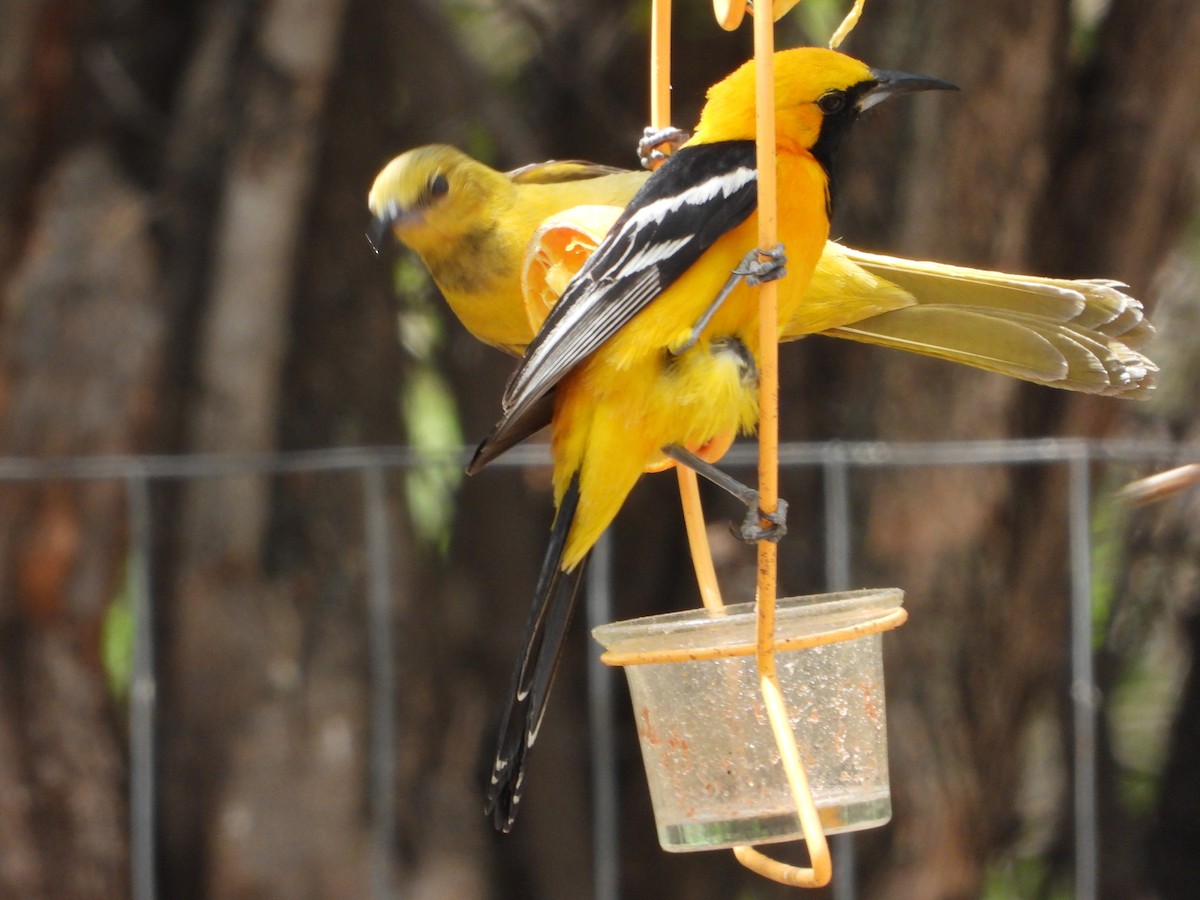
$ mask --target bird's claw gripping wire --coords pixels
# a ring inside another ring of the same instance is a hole
[[[720,307],[740,282],[745,280],[748,285],[755,286],[784,277],[786,273],[786,256],[783,244],[777,244],[774,248],[767,250],[756,249],[747,254],[743,259],[732,271],[729,277],[717,295],[693,327],[687,339],[670,351],[673,356],[678,356],[695,345],[704,329]]]
[[[777,244],[774,248],[767,250],[756,249],[750,252],[733,271],[734,275],[741,276],[749,286],[758,286],[764,283],[780,279],[786,275],[786,254],[783,244]]]
[[[756,543],[760,541],[777,543],[787,534],[787,502],[780,497],[777,501],[777,509],[772,512],[765,512],[757,504],[758,492],[754,491],[756,502],[748,508],[747,514],[740,527],[729,526],[734,536],[747,543]],[[762,527],[761,520],[769,522],[770,526]]]
[[[746,542],[768,541],[776,544],[786,533],[787,503],[780,497],[776,511],[768,513],[760,508],[760,493],[755,489],[743,484],[692,452],[678,445],[671,445],[662,449],[664,454],[679,464],[688,467],[729,493],[747,506],[747,515],[739,527],[731,527],[731,532],[737,537]],[[770,522],[768,527],[761,526],[761,519]]]
[[[643,136],[638,145],[638,155],[643,168],[652,169],[665,160],[691,138],[690,133],[675,127],[656,128],[648,126],[644,130]],[[668,146],[668,150],[664,152],[658,148],[664,144]]]

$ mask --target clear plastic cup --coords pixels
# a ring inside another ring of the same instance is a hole
[[[719,659],[625,666],[661,845],[667,851],[692,851],[803,838],[794,802],[760,692],[754,654]],[[832,834],[886,824],[891,814],[880,632],[811,648],[777,652],[776,666],[790,720],[824,831]],[[722,614],[693,610],[608,624],[594,629],[593,636],[612,653],[657,652],[679,648],[701,649],[755,643],[754,604],[727,606]],[[875,621],[899,608],[904,593],[897,589],[874,589],[777,600],[776,638],[781,641]]]

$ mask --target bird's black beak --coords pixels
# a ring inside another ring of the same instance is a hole
[[[945,80],[923,75],[892,71],[871,69],[876,84],[862,96],[859,106],[861,112],[896,94],[930,90],[959,90],[958,86]]]
[[[371,223],[366,235],[372,249],[376,255],[380,254],[384,239],[391,230],[391,225],[400,217],[400,210],[393,202],[377,215],[373,216]]]
[[[379,217],[374,217],[366,234],[367,239],[374,253],[379,256],[381,250],[382,242],[388,231],[388,222]]]

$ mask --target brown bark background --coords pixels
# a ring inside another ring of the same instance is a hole
[[[628,165],[645,116],[647,3],[387,0],[24,0],[0,4],[0,455],[40,459],[134,453],[248,453],[405,443],[400,394],[419,364],[397,341],[396,317],[419,298],[395,295],[390,263],[367,250],[365,195],[375,171],[396,152],[433,140],[455,143],[502,167],[558,156]],[[1200,5],[1188,1],[874,0],[845,50],[882,67],[928,72],[956,81],[964,92],[886,105],[861,125],[845,158],[834,231],[856,246],[969,264],[1128,281],[1135,296],[1160,301],[1162,390],[1151,407],[1080,398],[845,342],[811,339],[784,353],[785,438],[945,440],[1055,435],[1196,438],[1197,277],[1187,261],[1200,147]],[[166,897],[368,897],[373,890],[363,486],[355,472],[156,481],[154,559],[159,688],[159,886]],[[902,585],[912,619],[887,645],[895,821],[860,840],[863,897],[1050,896],[1070,880],[1065,473],[1058,468],[877,470],[855,478],[855,584]],[[594,649],[578,631],[562,669],[515,834],[494,836],[479,805],[496,710],[534,584],[551,509],[545,472],[498,470],[462,486],[445,555],[412,536],[401,474],[388,475],[398,692],[397,835],[388,874],[404,897],[584,897],[591,868],[583,664]],[[125,699],[110,690],[101,652],[107,611],[123,590],[129,550],[123,488],[117,481],[0,481],[0,896],[117,897],[129,892]],[[1194,721],[1200,682],[1179,647],[1196,643],[1195,495],[1142,512],[1105,514],[1103,588],[1111,598],[1100,640],[1102,896],[1195,897],[1200,800]],[[629,717],[622,715],[622,887],[624,896],[785,896],[720,854],[669,856],[658,850]],[[613,531],[621,617],[697,604],[670,478],[645,479]],[[747,56],[749,29],[727,36],[710,23],[707,5],[676,4],[675,121],[693,122],[704,88]],[[511,361],[477,344],[443,312],[443,343],[426,361],[452,384],[468,441],[490,426]],[[1133,766],[1120,712],[1135,668],[1163,647],[1174,682],[1154,747],[1149,800],[1130,801]],[[782,553],[781,586],[790,593],[823,590],[819,483],[811,473],[787,472],[782,485],[796,518]],[[802,24],[841,5],[808,0],[781,25],[780,45],[800,42]],[[727,593],[746,585],[747,551],[720,546]],[[1099,503],[1107,485],[1132,472],[1096,472]],[[736,513],[713,496],[713,521]]]

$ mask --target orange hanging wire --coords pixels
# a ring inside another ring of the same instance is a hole
[[[670,127],[671,93],[670,75],[671,69],[670,53],[671,45],[671,0],[654,0],[652,10],[650,61],[651,111],[651,127],[659,129]]]
[[[828,848],[782,695],[775,668],[775,611],[777,584],[777,548],[773,542],[760,541],[757,548],[756,660],[760,678],[760,688],[796,805],[802,831],[809,851],[811,868],[803,868],[774,861],[749,845],[734,848],[735,857],[747,868],[775,881],[793,886],[819,887],[828,883],[833,873]],[[756,162],[758,173],[758,246],[766,251],[777,246],[777,226],[774,82],[774,13],[783,14],[799,0],[759,0],[754,29],[756,80]],[[778,329],[777,284],[769,281],[760,287],[760,341],[759,356],[760,398],[758,486],[762,511],[773,514],[778,508]],[[696,473],[677,465],[681,497],[693,560],[704,604],[710,611],[723,608],[704,524]],[[652,0],[651,75],[651,123],[657,129],[670,125],[670,0]],[[717,22],[728,31],[737,28],[744,16],[747,0],[713,0]],[[866,0],[858,0],[830,40],[830,47],[837,47],[857,22]],[[885,627],[899,625],[902,618]]]
[[[735,848],[735,855],[742,864],[768,878],[795,886],[819,887],[828,883],[833,873],[828,847],[782,695],[775,666],[775,614],[777,583],[777,545],[771,541],[758,542],[757,639],[757,662],[761,692],[794,800],[810,858],[810,869],[776,862],[750,846]],[[756,76],[756,161],[758,176],[758,239],[760,249],[769,250],[777,245],[776,160],[776,135],[774,81],[774,33],[773,0],[761,0],[754,18],[754,45]],[[759,498],[763,512],[774,513],[778,506],[778,327],[777,282],[771,281],[759,287],[760,317],[759,378]]]
[[[724,606],[708,541],[696,472],[683,466],[676,466],[686,531],[701,598],[705,608],[712,612],[720,611]],[[652,7],[650,69],[651,102],[650,119],[652,128],[665,129],[671,125],[670,45],[671,35],[671,0],[654,0]]]
[[[774,24],[770,14],[772,0],[767,0],[754,19],[754,39],[756,74],[756,164],[758,176],[758,246],[762,249],[774,248],[777,242],[776,165],[776,130],[774,100]],[[768,281],[759,287],[760,331],[758,365],[759,372],[758,477],[759,502],[764,513],[774,513],[778,506],[778,333],[777,281]],[[762,675],[774,678],[774,606],[777,584],[777,544],[761,540],[758,544],[758,596],[759,670]]]

